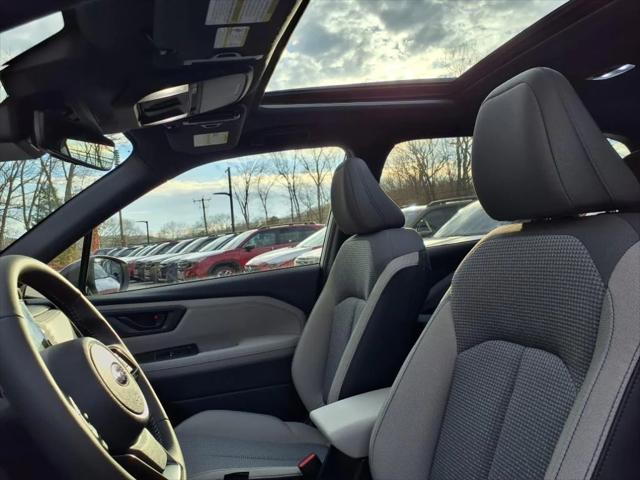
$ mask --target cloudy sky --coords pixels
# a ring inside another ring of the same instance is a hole
[[[270,90],[379,81],[450,77],[458,75],[480,59],[539,19],[563,4],[566,0],[312,0],[293,36],[269,84]],[[228,213],[227,198],[211,194],[224,189],[226,167],[235,163],[223,162],[198,168],[171,181],[140,199],[125,210],[125,215],[134,220],[150,220],[152,231],[157,231],[165,222],[174,221],[190,225],[201,219],[201,213],[192,201],[203,196],[211,199],[207,204],[211,215]],[[59,16],[51,16],[13,32],[0,34],[0,59],[10,58],[59,30],[63,26]],[[287,200],[282,189],[276,188],[272,196],[273,214],[285,215],[288,209]],[[254,210],[258,216],[257,199],[253,199]]]
[[[567,0],[312,0],[293,35],[269,85],[269,90],[377,81],[433,78],[455,76],[536,21],[563,4]]]

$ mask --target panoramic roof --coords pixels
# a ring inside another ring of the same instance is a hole
[[[568,0],[311,0],[288,44],[266,90],[270,91],[325,86],[387,81],[450,78],[458,77],[485,56],[563,4]]]
[[[64,26],[64,21],[61,13],[57,12],[19,26],[4,32],[0,32],[0,70],[6,62],[19,55],[61,30]],[[7,95],[0,82],[0,102]]]

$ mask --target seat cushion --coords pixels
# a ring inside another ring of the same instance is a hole
[[[316,453],[322,460],[328,451],[327,442],[320,432],[306,424],[294,422],[285,422],[273,416],[241,412],[219,410],[202,412],[191,417],[183,422],[175,429],[186,461],[189,480],[210,480],[223,478],[225,474],[235,471],[248,471],[265,467],[295,467],[301,459],[310,453]]]

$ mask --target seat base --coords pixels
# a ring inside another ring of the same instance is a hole
[[[234,471],[254,471],[274,467],[282,467],[283,474],[296,467],[299,461],[310,453],[315,453],[323,460],[328,450],[328,443],[319,431],[306,424],[294,422],[285,422],[275,417],[252,413],[219,410],[202,412],[191,417],[180,424],[176,429],[185,460],[190,480],[217,480]]]

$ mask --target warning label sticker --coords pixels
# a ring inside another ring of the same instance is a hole
[[[229,132],[227,131],[220,131],[222,132],[217,132],[201,134],[197,134],[193,136],[194,147],[201,147],[219,145],[225,144],[228,142]]]
[[[278,0],[210,0],[205,21],[205,25],[225,25],[242,24],[261,23],[269,21],[277,5]]]
[[[240,27],[223,27],[217,28],[214,45],[214,48],[236,48],[243,47],[246,41],[250,28],[251,27],[245,26]]]

